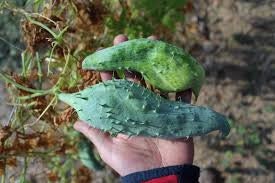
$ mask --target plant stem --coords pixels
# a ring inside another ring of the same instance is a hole
[[[1,182],[1,183],[5,183],[6,173],[6,157],[4,160],[4,168],[2,177]]]
[[[6,103],[6,105],[15,106],[26,107],[30,107],[36,105],[37,102],[36,101],[26,104],[12,103]]]
[[[2,176],[1,175],[2,179],[1,177],[1,183],[5,183],[5,170]]]
[[[22,69],[22,74],[25,78],[26,74],[26,69],[25,60],[25,56],[24,51],[21,55]]]
[[[28,56],[27,51],[23,51],[21,54],[22,70],[22,74],[25,78],[27,74],[27,70],[30,70],[31,63],[31,59],[29,55]]]
[[[53,98],[48,105],[40,115],[33,123],[27,124],[23,127],[29,126],[32,126],[38,122],[41,118],[47,111],[56,99],[56,96],[54,97]]]
[[[45,92],[47,93],[43,92],[45,93],[35,93],[30,95],[18,97],[18,99],[22,100],[26,100],[41,96],[43,96],[48,94],[50,93]]]
[[[63,30],[62,29],[58,35],[57,40],[57,42],[59,43],[59,45],[62,40],[62,38],[65,32],[68,30],[69,26],[66,26]]]
[[[14,106],[12,110],[9,115],[9,117],[7,121],[6,125],[9,126],[13,116],[14,116],[15,111],[16,113],[17,107],[18,106]]]
[[[27,162],[27,158],[25,155],[24,160],[24,166],[23,171],[20,177],[20,183],[25,183],[26,175],[28,166]]]
[[[7,44],[11,47],[12,47],[20,51],[23,51],[21,48],[17,47],[16,46],[12,44],[8,41],[2,37],[0,37],[0,41],[1,40]]]
[[[42,79],[43,73],[42,72],[41,65],[39,57],[39,55],[36,51],[36,58],[38,71],[38,75],[39,79],[38,77],[39,81],[39,89],[43,88],[42,87]]]
[[[49,32],[54,38],[55,39],[59,38],[58,37],[58,35],[45,25],[42,23],[35,20],[34,20],[28,16],[26,18],[33,24],[34,24],[41,27],[42,28]]]
[[[14,85],[18,88],[25,91],[33,93],[43,93],[47,94],[52,93],[52,89],[46,90],[38,90],[30,88],[28,88],[17,83],[15,81],[5,74],[1,72],[0,73],[0,77],[1,77],[8,83],[10,83]]]
[[[50,69],[50,65],[52,61],[52,59],[53,53],[55,49],[58,44],[57,42],[53,42],[53,46],[51,50],[49,61],[48,66],[47,75],[48,77],[51,72]]]
[[[63,79],[66,79],[64,77],[66,73],[69,66],[69,63],[71,59],[70,57],[71,55],[70,56],[70,51],[68,51],[68,55],[63,54],[65,55],[64,56],[66,63],[65,61],[65,66],[64,66],[59,78],[55,85],[58,90],[60,88],[58,87],[60,83],[61,83]]]

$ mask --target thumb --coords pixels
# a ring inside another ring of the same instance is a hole
[[[103,160],[106,153],[110,152],[110,151],[112,147],[112,139],[110,135],[101,131],[90,126],[86,123],[82,121],[77,121],[74,125],[75,130],[79,131],[80,132],[88,138],[96,147],[98,151],[102,158]]]

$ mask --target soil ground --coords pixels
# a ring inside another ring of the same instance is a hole
[[[189,49],[192,54],[205,66],[207,73],[207,78],[199,98],[197,104],[210,106],[219,112],[223,113],[230,118],[232,125],[232,129],[228,138],[221,138],[214,134],[203,137],[195,138],[196,154],[194,163],[202,168],[201,183],[219,182],[236,183],[242,182],[259,183],[275,182],[275,85],[275,0],[241,0],[237,1],[229,0],[193,0],[194,12],[186,15],[186,26],[189,33],[186,37],[186,30],[180,27],[176,33],[174,39],[180,44]],[[1,100],[0,111],[0,117],[1,121],[8,118],[9,108],[3,106]],[[2,89],[0,84],[1,98],[4,98]]]
[[[226,0],[222,1],[216,0],[206,1],[194,0],[195,9],[195,13],[188,19],[197,22],[201,37],[197,42],[192,43],[191,50],[194,56],[203,63],[207,71],[207,80],[199,97],[198,104],[207,105],[212,107],[216,110],[227,115],[231,119],[233,128],[228,138],[221,140],[214,135],[195,139],[196,143],[196,148],[195,163],[203,168],[214,167],[224,177],[226,182],[275,182],[275,88],[275,1],[261,0],[238,0],[240,1]],[[201,182],[207,182],[205,179]]]

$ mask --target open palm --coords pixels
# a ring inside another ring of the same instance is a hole
[[[183,139],[169,140],[156,138],[140,137],[131,137],[121,134],[115,137],[111,137],[110,135],[99,130],[91,127],[84,122],[80,121],[75,123],[74,128],[82,133],[94,143],[103,161],[105,162],[122,176],[132,173],[161,167],[186,164],[192,164],[194,153],[193,139]],[[191,98],[191,91],[189,90],[177,94],[177,97],[179,97],[186,102],[190,102]],[[102,80],[107,80],[112,78],[113,74],[112,72],[100,72]],[[126,79],[136,82],[139,82],[138,77],[132,73],[126,73]],[[127,41],[127,36],[119,35],[114,40],[115,45],[125,41]],[[156,39],[153,35],[148,39]]]

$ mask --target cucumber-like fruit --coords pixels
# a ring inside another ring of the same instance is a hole
[[[81,137],[80,142],[78,144],[78,155],[80,160],[83,164],[84,165],[89,168],[89,169],[98,171],[103,169],[104,167],[101,163],[96,157],[96,155],[92,148],[92,144],[91,143],[87,138],[83,137]]]
[[[145,80],[157,88],[165,92],[173,92],[182,91],[187,89],[191,89],[197,98],[204,80],[205,74],[203,67],[190,55],[182,49],[170,44],[161,41],[145,39],[141,39],[136,39],[124,42],[120,44],[104,49],[98,51],[90,55],[84,59],[82,66],[83,69],[89,69],[102,71],[115,70],[128,70],[140,72]]]
[[[85,89],[79,92],[71,94],[60,93],[58,96],[60,100],[70,105],[75,108],[81,120],[85,121],[91,126],[108,132],[114,135],[121,133],[131,136],[143,136],[165,138],[170,139],[193,136],[201,136],[215,130],[220,130],[224,136],[228,135],[230,128],[226,117],[206,107],[202,107],[176,101],[172,101],[165,99],[145,88],[133,82],[125,80],[109,80]]]

